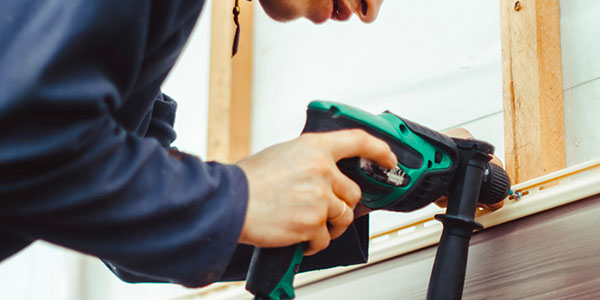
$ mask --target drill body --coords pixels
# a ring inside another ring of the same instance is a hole
[[[388,143],[398,160],[398,166],[393,169],[385,169],[371,161],[357,157],[340,160],[338,164],[339,169],[360,186],[362,193],[361,202],[368,208],[402,212],[413,211],[428,205],[443,195],[449,195],[449,213],[439,218],[451,234],[459,233],[458,240],[451,239],[453,244],[451,251],[445,256],[466,252],[472,230],[480,227],[472,220],[477,202],[488,204],[499,202],[505,198],[511,184],[503,169],[488,162],[494,150],[493,146],[485,142],[473,140],[455,139],[400,117],[387,111],[379,115],[374,115],[347,105],[333,102],[314,101],[309,104],[307,112],[307,120],[302,133],[332,131],[348,129],[361,129]],[[294,299],[294,294],[291,281],[301,262],[304,245],[300,244],[282,248],[255,250],[249,269],[246,288],[254,294],[257,299]],[[454,280],[438,274],[445,273],[456,275],[456,270],[448,270],[448,266],[454,267],[441,257],[439,265],[437,256],[435,265],[446,267],[434,269],[436,282]],[[458,275],[462,274],[460,285],[461,295],[464,278],[464,266],[458,266]],[[447,284],[442,284],[441,289],[448,289]],[[464,254],[464,263],[466,266],[466,254]]]
[[[303,133],[310,132],[323,132],[347,129],[361,129],[382,140],[386,141],[398,159],[398,166],[391,170],[386,170],[367,160],[355,157],[338,161],[338,166],[342,172],[352,179],[361,187],[362,195],[361,202],[366,206],[372,209],[382,209],[394,211],[408,212],[424,207],[446,192],[454,177],[458,152],[456,145],[451,138],[395,115],[390,112],[385,112],[376,116],[349,106],[328,102],[312,102],[307,111],[307,120]]]

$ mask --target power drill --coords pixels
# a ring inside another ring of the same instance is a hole
[[[446,214],[435,216],[445,225],[437,252],[429,284],[427,299],[461,299],[464,282],[469,241],[473,231],[482,227],[473,220],[477,203],[490,204],[502,201],[509,193],[510,181],[505,171],[499,166],[489,163],[495,147],[485,142],[469,139],[452,138],[386,111],[378,116],[350,106],[335,102],[313,101],[308,105],[306,122],[303,132],[324,132],[347,129],[361,129],[388,143],[398,160],[398,166],[392,170],[383,168],[371,161],[357,157],[340,160],[337,164],[340,170],[360,186],[362,193],[361,202],[369,208],[403,212],[409,212],[423,207],[445,195],[449,196]],[[293,279],[302,261],[305,243],[281,248],[258,248],[254,251],[247,276],[246,288],[255,296],[255,300],[277,300],[294,298]]]

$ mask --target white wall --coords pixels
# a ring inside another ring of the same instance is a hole
[[[367,25],[360,23],[356,17],[345,23],[330,22],[317,26],[305,20],[282,24],[272,21],[259,10],[256,15],[252,129],[252,150],[257,151],[274,143],[295,138],[303,128],[306,105],[313,99],[340,101],[377,113],[387,110],[437,130],[460,126],[466,127],[477,137],[496,144],[498,156],[503,160],[503,121],[502,113],[499,2],[495,1],[468,0],[464,1],[426,1],[390,0],[384,1],[379,19],[375,23]],[[373,216],[372,228],[376,230],[390,226],[407,215],[378,213]]]
[[[564,0],[560,2],[561,18],[561,42],[563,74],[563,81],[565,112],[565,130],[567,161],[568,166],[583,162],[600,156],[600,24],[600,2],[593,0]]]
[[[73,278],[77,278],[79,273],[79,257],[68,252],[60,248],[39,242],[16,255],[0,263],[0,299],[46,299],[50,300],[77,299],[79,292],[79,287],[78,282]]]

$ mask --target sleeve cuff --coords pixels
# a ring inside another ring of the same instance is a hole
[[[155,274],[170,274],[166,276],[157,276],[133,270],[118,262],[104,260],[104,262],[114,274],[124,281],[131,283],[151,282],[156,283],[174,283],[189,287],[201,287],[220,280],[223,276],[235,252],[244,222],[246,213],[248,194],[247,180],[242,170],[234,165],[226,165],[214,163],[206,163],[209,168],[214,168],[213,173],[217,173],[222,178],[214,178],[212,182],[207,182],[203,184],[224,184],[223,188],[211,196],[212,200],[188,209],[193,222],[189,223],[185,218],[181,220],[179,227],[185,225],[177,239],[186,240],[185,245],[181,245],[173,252],[162,256],[161,260],[148,263],[155,264],[152,268]],[[195,216],[194,211],[201,212]],[[204,234],[206,230],[213,233]]]
[[[229,201],[230,213],[230,223],[223,227],[222,236],[222,245],[226,245],[217,257],[212,265],[215,268],[214,277],[208,279],[210,283],[218,281],[223,275],[232,258],[237,247],[245,219],[248,199],[248,192],[247,179],[244,172],[237,165],[224,165],[231,172],[232,184],[230,191],[231,195],[225,198]],[[244,202],[239,200],[244,198]]]
[[[210,162],[208,164],[222,169],[221,171],[228,179],[228,186],[226,189],[226,195],[218,195],[214,197],[221,201],[225,201],[228,203],[215,203],[214,213],[223,217],[219,226],[220,228],[214,244],[213,253],[217,253],[207,265],[207,258],[198,253],[196,260],[202,269],[196,269],[192,267],[192,262],[190,262],[191,271],[195,270],[200,277],[188,277],[176,282],[187,287],[201,287],[217,281],[222,277],[238,245],[238,241],[240,236],[245,219],[248,199],[248,188],[247,179],[242,169],[235,165],[227,165]],[[209,207],[204,207],[209,211],[214,208]],[[228,210],[224,215],[222,210]]]

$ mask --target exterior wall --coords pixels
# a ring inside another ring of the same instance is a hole
[[[561,14],[561,37],[565,115],[565,129],[567,164],[569,166],[600,156],[600,60],[598,56],[600,52],[600,40],[596,37],[600,36],[600,2],[592,0],[561,0],[560,4]]]

